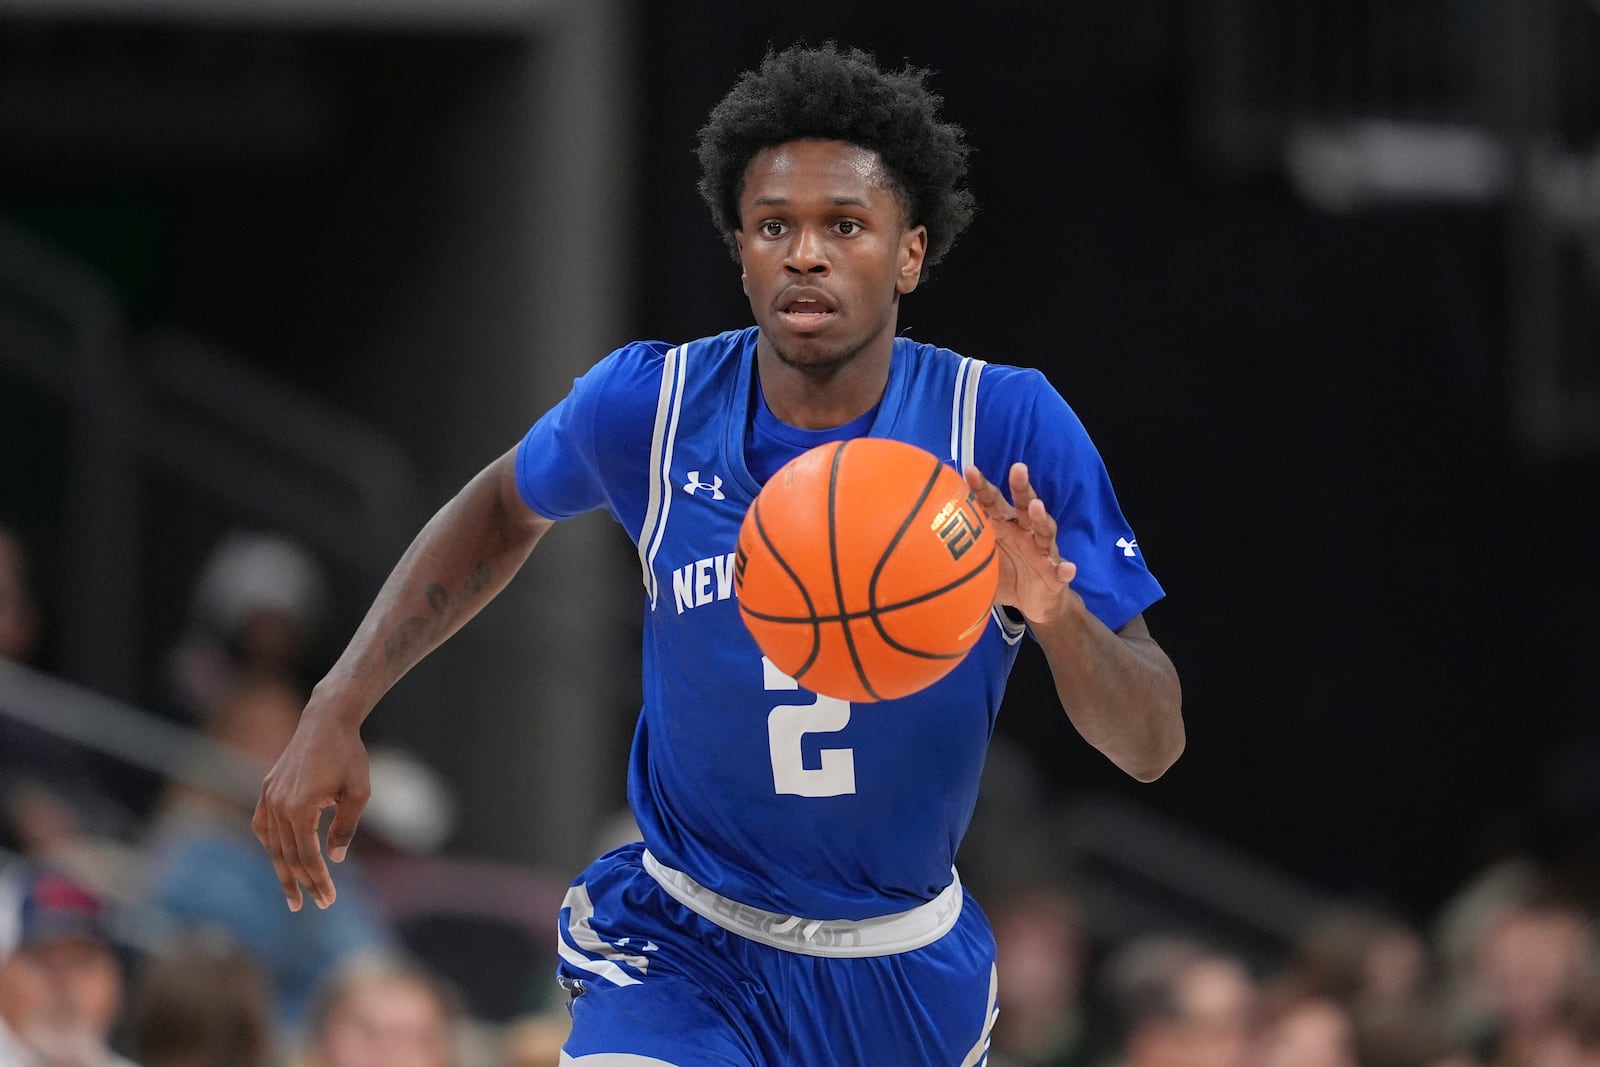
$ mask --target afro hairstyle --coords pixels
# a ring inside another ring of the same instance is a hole
[[[967,169],[968,148],[961,127],[938,119],[942,98],[925,86],[928,70],[908,66],[897,72],[881,71],[872,56],[858,49],[841,49],[832,41],[815,48],[799,45],[767,53],[758,69],[744,73],[713,110],[698,135],[697,155],[702,169],[698,188],[731,252],[738,256],[734,233],[740,228],[739,202],[749,161],[762,149],[800,139],[838,140],[875,152],[886,168],[910,225],[925,225],[929,239],[923,271],[939,262],[976,212],[973,195],[962,185]]]

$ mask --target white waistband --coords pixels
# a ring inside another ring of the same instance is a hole
[[[702,917],[738,935],[780,949],[813,956],[856,958],[896,954],[921,948],[939,939],[954,926],[962,911],[963,891],[953,869],[951,883],[935,898],[904,912],[858,920],[819,920],[783,915],[731,900],[699,884],[687,874],[662,865],[647,849],[643,854],[643,866],[670,896]]]

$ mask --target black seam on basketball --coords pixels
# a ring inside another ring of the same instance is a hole
[[[894,552],[936,487],[943,474],[945,463],[933,456],[933,469],[919,496],[908,512],[904,521],[880,557],[869,584],[867,614],[879,636],[888,646],[904,654],[927,659],[958,659],[966,654],[939,653],[926,651],[902,644],[887,632],[880,616],[891,611],[921,603],[944,594],[970,580],[985,569],[994,555],[994,550],[970,572],[939,589],[929,591],[914,598],[891,605],[878,605],[877,600],[877,587],[883,571]]]
[[[751,506],[756,530],[772,557],[788,575],[805,602],[809,613],[809,619],[793,619],[767,615],[751,610],[740,600],[740,609],[751,616],[764,621],[810,622],[812,631],[812,648],[809,655],[793,676],[796,681],[815,663],[821,648],[821,621],[817,616],[815,606],[804,583],[796,571],[788,564],[767,532],[762,519],[759,496]]]
[[[879,608],[870,614],[872,621],[883,641],[897,650],[907,654],[929,658],[960,658],[949,654],[928,652],[903,645],[889,634],[880,620],[880,616],[939,597],[976,578],[984,572],[995,558],[997,550],[996,546],[991,546],[989,554],[977,563],[975,568],[942,587],[929,591],[907,600]]]
[[[782,623],[808,623],[849,622],[889,614],[940,596],[980,576],[995,557],[996,549],[991,547],[990,553],[977,563],[974,569],[944,585],[904,600],[861,611],[825,616],[810,615],[800,616],[777,615],[758,612],[741,605],[742,610],[763,621]]]
[[[827,523],[830,559],[836,595],[836,602],[840,611],[840,624],[852,664],[862,685],[875,701],[883,699],[874,689],[862,663],[848,622],[837,551],[838,541],[835,523],[835,511],[838,477],[843,454],[850,441],[840,443],[835,449],[830,462],[827,501]]]
[[[941,588],[900,603],[891,608],[880,609],[871,616],[872,622],[882,640],[891,647],[905,654],[925,659],[961,659],[967,652],[953,653],[939,653],[919,649],[903,644],[888,633],[882,621],[882,617],[899,608],[903,608],[944,594],[977,577],[994,557],[994,549],[980,564],[978,569]]]
[[[884,549],[874,569],[868,587],[868,611],[877,610],[877,587],[882,571],[936,485],[942,473],[943,463],[935,457],[933,469],[919,496],[908,511],[900,527]],[[843,604],[841,599],[840,604],[842,610]]]

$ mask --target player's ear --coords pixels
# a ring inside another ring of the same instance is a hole
[[[736,255],[741,268],[740,276],[742,289],[748,294],[748,273],[745,266],[744,253],[745,247],[742,229],[735,229],[731,235],[734,242]]]
[[[922,267],[927,249],[927,231],[924,225],[907,228],[901,236],[896,288],[901,295],[910,294],[917,286],[921,277]]]

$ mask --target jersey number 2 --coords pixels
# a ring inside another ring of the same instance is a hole
[[[820,766],[806,767],[803,761],[803,739],[806,734],[839,732],[848,725],[852,709],[847,701],[819,695],[811,705],[778,705],[771,710],[768,720],[769,748],[776,793],[812,797],[828,797],[856,793],[854,752],[848,748],[825,748],[820,751]],[[764,687],[769,691],[798,691],[799,684],[778,669],[763,656]]]

